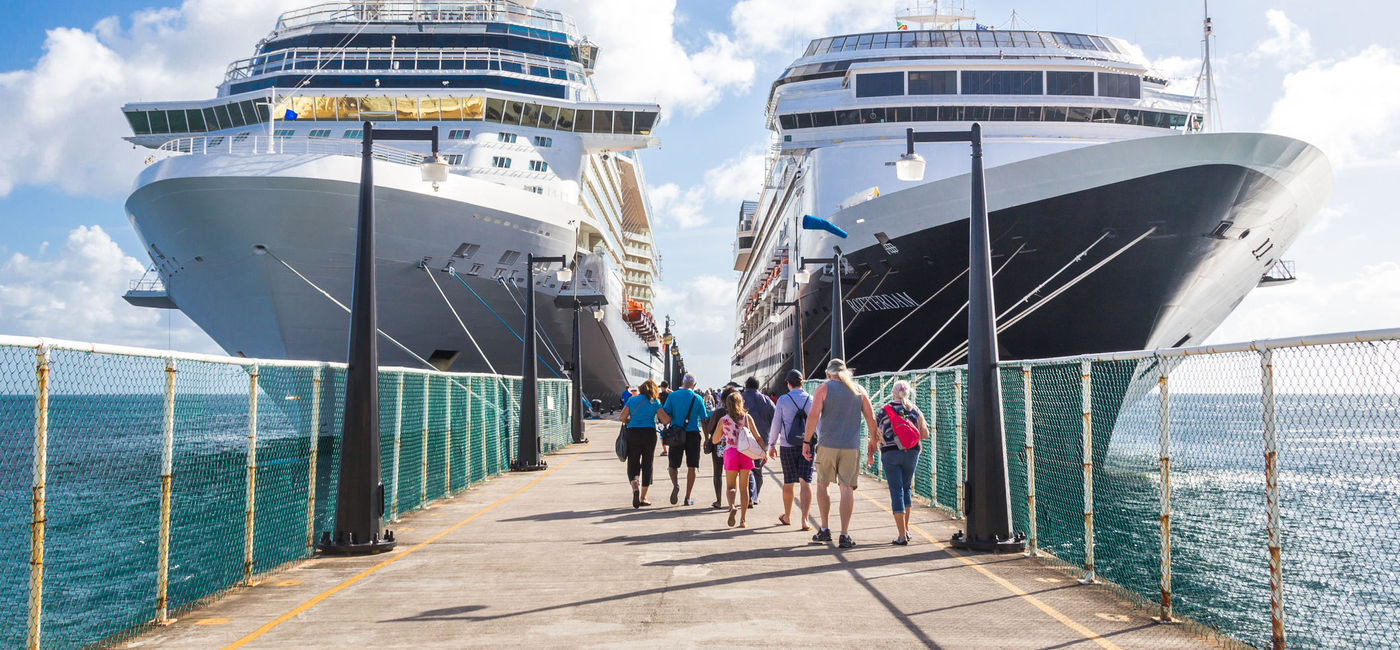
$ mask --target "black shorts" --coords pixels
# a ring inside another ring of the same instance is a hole
[[[687,431],[684,445],[673,445],[668,447],[668,464],[671,469],[678,469],[681,465],[683,455],[687,467],[698,469],[701,452],[701,433]]]
[[[807,459],[803,456],[802,447],[785,446],[779,448],[779,456],[783,470],[784,484],[791,484],[796,483],[800,480],[812,482],[813,476],[813,461]]]

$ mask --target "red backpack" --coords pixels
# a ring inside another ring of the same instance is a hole
[[[902,450],[909,450],[919,445],[920,433],[914,425],[896,412],[892,405],[885,405],[884,410],[894,433],[896,447]]]

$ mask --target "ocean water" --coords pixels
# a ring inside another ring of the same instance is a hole
[[[1400,640],[1400,624],[1391,613],[1400,607],[1400,582],[1395,574],[1400,550],[1400,513],[1400,416],[1394,399],[1323,395],[1279,395],[1278,406],[1286,625],[1290,644],[1299,647],[1387,647]],[[45,646],[66,647],[92,643],[151,620],[155,611],[161,402],[159,395],[89,395],[53,397],[49,445],[44,631]],[[1172,395],[1172,479],[1174,596],[1176,611],[1253,645],[1269,644],[1269,599],[1261,413],[1257,395]],[[241,578],[244,543],[247,411],[246,395],[182,395],[177,418],[169,593],[173,609],[217,593]],[[1157,402],[1151,397],[1123,407],[1095,474],[1096,562],[1100,576],[1152,600],[1158,596],[1159,500]],[[309,450],[313,440],[306,402],[270,401],[259,408],[259,463],[254,570],[266,570],[304,554]],[[26,396],[0,396],[0,528],[12,542],[11,552],[0,555],[0,645],[20,645],[25,640],[34,399]],[[1083,562],[1082,476],[1078,468],[1056,460],[1047,441],[1038,439],[1037,461],[1038,523],[1042,548],[1071,563]],[[326,497],[334,487],[335,422],[318,429],[317,530],[329,524]],[[1012,453],[1013,492],[1018,528],[1025,529],[1023,461]],[[472,473],[491,473],[498,451],[484,448]],[[939,492],[951,485],[949,469],[940,469]],[[953,447],[945,439],[939,446],[945,457]]]

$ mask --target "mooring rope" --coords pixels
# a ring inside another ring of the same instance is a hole
[[[545,345],[546,351],[550,353],[555,362],[562,368],[565,365],[560,354],[545,330],[540,327],[537,337]],[[508,294],[523,316],[525,315],[525,310],[520,301],[516,298],[514,289],[503,277],[496,280],[505,288]]]
[[[500,385],[509,395],[510,391],[500,377],[500,373],[496,370],[469,330],[465,325],[457,311],[445,294],[428,267],[424,265],[420,267],[424,270],[453,315],[472,344]],[[518,401],[515,406],[520,406]]]
[[[519,341],[524,345],[524,338],[507,324],[505,320],[488,304],[477,293],[454,270],[449,273],[460,282],[484,306]],[[536,357],[557,378],[563,378],[550,364],[537,354]]]

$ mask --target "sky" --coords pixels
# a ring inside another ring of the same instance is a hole
[[[311,0],[186,0],[86,0],[15,3],[0,26],[0,104],[9,114],[0,133],[0,334],[30,335],[216,353],[220,349],[180,313],[132,308],[119,297],[148,264],[121,204],[146,155],[120,139],[130,133],[118,109],[124,102],[211,97],[227,63],[249,55],[281,12]],[[739,203],[759,193],[767,135],[763,117],[769,86],[813,37],[894,27],[894,16],[910,0],[542,0],[541,6],[570,13],[602,53],[594,82],[604,100],[660,103],[665,111],[660,148],[641,153],[651,191],[664,276],[657,298],[658,318],[672,314],[687,364],[706,385],[728,380],[736,284],[731,245]],[[1298,282],[1253,292],[1209,340],[1219,342],[1400,326],[1400,220],[1391,195],[1400,178],[1400,39],[1395,32],[1400,5],[1374,0],[1230,0],[1211,7],[1217,36],[1213,55],[1225,130],[1274,132],[1320,146],[1335,167],[1335,192],[1284,258],[1297,261]],[[1132,3],[1095,0],[967,0],[982,24],[1006,26],[1012,13],[1035,29],[1103,33],[1136,43],[1162,75],[1190,85],[1200,64],[1201,11],[1195,3]]]

